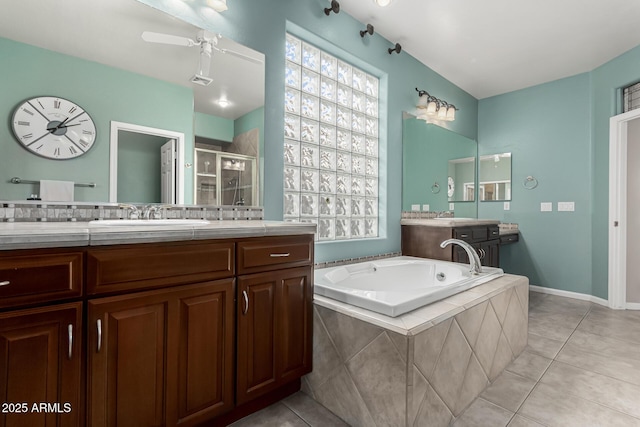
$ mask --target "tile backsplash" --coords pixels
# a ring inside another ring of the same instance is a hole
[[[129,217],[129,210],[110,204],[75,203],[27,202],[0,202],[0,222],[77,222],[107,219],[121,219]],[[177,205],[167,209],[161,210],[161,217],[173,219],[185,218],[192,219],[204,219],[212,221],[219,220],[262,220],[264,215],[263,207],[229,206],[187,206]],[[138,205],[139,209],[145,205]]]

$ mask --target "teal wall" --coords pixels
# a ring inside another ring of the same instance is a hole
[[[332,53],[368,70],[374,69],[381,78],[381,93],[383,106],[380,112],[381,156],[380,169],[381,203],[380,218],[382,238],[373,240],[324,243],[316,245],[316,260],[323,261],[399,251],[402,177],[402,111],[413,111],[417,101],[416,86],[444,99],[460,108],[455,121],[449,124],[452,130],[476,140],[477,128],[477,100],[406,53],[389,55],[387,49],[395,44],[377,35],[365,38],[358,36],[363,25],[344,12],[327,17],[322,10],[327,6],[326,0],[268,1],[229,1],[229,9],[221,14],[198,14],[203,0],[188,2],[168,2],[161,0],[139,0],[145,3],[169,12],[195,25],[218,32],[266,55],[265,74],[264,197],[266,219],[281,220],[283,211],[284,67],[285,31],[302,28],[333,47]]]
[[[519,223],[522,239],[520,243],[505,248],[501,255],[505,271],[528,276],[532,284],[607,298],[608,288],[608,244],[609,118],[621,112],[620,88],[640,80],[640,47],[636,47],[590,72],[479,101],[479,119],[478,138],[480,155],[508,151],[512,152],[512,174],[513,178],[511,211],[503,211],[503,203],[480,202],[479,217],[492,218]],[[557,212],[558,201],[575,201],[576,212]],[[539,180],[539,186],[533,190],[523,189],[523,181],[530,174]],[[540,212],[540,202],[554,202],[554,212]]]
[[[258,166],[259,182],[261,183],[265,182],[264,171],[264,124],[265,110],[263,106],[248,113],[234,121],[234,137],[253,129],[258,129],[259,135],[258,157],[257,161],[259,162]],[[264,201],[264,184],[259,187],[259,200]]]
[[[107,201],[109,180],[109,142],[110,124],[111,120],[183,132],[187,143],[185,148],[186,162],[193,162],[193,97],[191,89],[88,61],[0,38],[0,95],[0,115],[5,121],[5,126],[0,126],[0,199],[10,200],[23,199],[39,189],[23,184],[18,185],[6,183],[10,177],[17,176],[29,180],[52,179],[97,183],[97,188],[76,188],[75,199],[81,201]],[[19,145],[13,136],[9,123],[15,107],[26,99],[43,95],[58,96],[75,102],[85,109],[96,123],[97,139],[92,149],[86,154],[76,159],[60,161],[46,159],[28,152]],[[189,186],[184,194],[190,195],[194,192]]]
[[[118,138],[118,202],[129,203],[162,203],[161,184],[161,147],[167,142],[167,138],[125,131],[120,131]]]
[[[194,112],[194,132],[196,136],[219,140],[229,142],[233,141],[234,131],[234,121],[220,117],[197,112]]]

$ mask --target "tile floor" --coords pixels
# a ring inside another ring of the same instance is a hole
[[[452,427],[533,427],[546,426],[551,427],[640,426],[640,311],[616,311],[588,302],[546,294],[531,292],[530,301],[528,347],[469,407],[454,423]],[[291,426],[332,427],[347,426],[337,417],[304,394],[300,392],[261,411],[234,423],[234,427],[264,426],[269,427]]]

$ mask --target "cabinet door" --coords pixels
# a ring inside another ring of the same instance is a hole
[[[97,299],[88,302],[88,409],[89,425],[94,427],[111,426],[165,426],[165,396],[169,324],[168,320],[169,306],[167,291],[153,291],[119,297]]]
[[[180,293],[178,297],[178,334],[177,391],[169,398],[176,402],[177,416],[170,417],[170,425],[191,426],[213,418],[232,409],[234,404],[233,386],[234,382],[234,345],[235,329],[234,278],[208,283],[205,287],[200,286]]]
[[[81,352],[81,336],[82,302],[40,308],[8,312],[0,314],[0,382],[3,386],[0,390],[0,404],[21,404],[18,409],[27,413],[15,413],[17,406],[2,408],[10,413],[0,413],[0,425],[32,427],[43,426],[78,426],[83,411],[80,404]]]
[[[244,276],[239,277],[238,286],[237,390],[237,403],[241,404],[270,391],[311,371],[312,347],[312,266]]]

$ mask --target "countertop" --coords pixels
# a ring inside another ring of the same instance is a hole
[[[132,225],[122,226],[93,226],[86,222],[12,222],[0,223],[0,250],[58,247],[90,246],[120,244],[213,239],[305,234],[312,234],[316,232],[316,224],[257,220],[229,220],[227,221],[213,221],[204,225],[180,225],[136,226]]]
[[[442,227],[476,226],[485,225],[496,225],[501,222],[498,220],[483,219],[467,218],[435,218],[431,219],[401,219],[401,225],[423,226]]]

